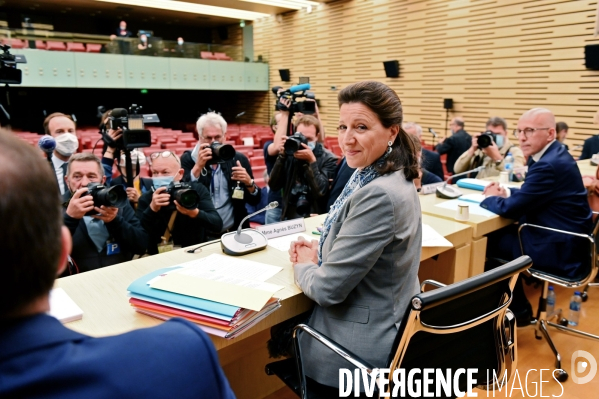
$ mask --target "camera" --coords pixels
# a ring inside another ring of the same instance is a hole
[[[121,108],[117,108],[113,109],[106,123],[106,132],[102,135],[105,142],[110,143],[114,141],[108,136],[107,131],[120,129],[123,131],[122,135],[122,139],[117,140],[115,144],[117,148],[131,150],[137,148],[147,147],[151,146],[151,132],[145,129],[145,123],[156,123],[160,121],[156,114],[141,114],[142,107],[134,104],[128,110]]]
[[[21,63],[26,63],[27,61],[23,55],[14,55],[9,53],[10,45],[0,45],[0,49],[3,53],[0,53],[0,84],[22,84],[22,71],[16,67],[16,64]]]
[[[118,185],[111,187],[107,187],[103,184],[91,182],[87,186],[88,192],[80,196],[91,195],[93,199],[95,208],[103,206],[110,207],[122,207],[127,205],[127,195],[125,189],[122,185]],[[95,215],[97,211],[92,210],[85,215]]]
[[[497,141],[496,138],[496,134],[490,131],[487,131],[483,133],[477,138],[477,144],[479,148],[486,148],[493,144],[492,143]]]
[[[198,193],[188,184],[183,182],[171,182],[167,188],[166,193],[170,195],[170,202],[169,209],[176,209],[174,202],[175,199],[178,203],[178,204],[187,209],[194,209],[198,207],[200,198]]]
[[[309,190],[307,185],[298,183],[291,189],[291,198],[297,198],[296,205],[296,212],[298,215],[307,216],[310,214],[311,204],[309,200],[308,201],[308,196]]]
[[[278,86],[272,87],[272,91],[277,97],[277,101],[275,107],[276,110],[281,111],[289,111],[291,115],[299,112],[304,114],[311,115],[316,112],[316,105],[314,93],[307,91],[311,88],[309,83],[299,84],[300,85],[293,86],[286,90],[281,92],[282,87]],[[291,100],[291,104],[289,108],[280,102],[282,98]],[[297,98],[304,98],[304,101],[296,101]],[[311,101],[305,101],[307,100],[313,100]]]
[[[209,147],[212,151],[212,158],[206,163],[210,165],[215,164],[220,164],[231,160],[235,157],[236,152],[233,146],[228,144],[224,144],[214,141]]]
[[[297,132],[292,135],[288,137],[284,144],[284,151],[287,156],[293,156],[296,151],[303,149],[302,143],[307,145],[308,141],[306,137],[301,133]]]

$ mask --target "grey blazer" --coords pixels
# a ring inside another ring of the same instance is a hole
[[[323,245],[321,267],[312,263],[297,264],[294,269],[296,282],[307,296],[317,303],[308,324],[377,367],[384,367],[395,336],[411,297],[419,291],[418,272],[421,252],[422,232],[420,203],[413,183],[406,180],[401,170],[378,178],[354,193],[344,204]],[[337,387],[339,382],[339,368],[351,368],[351,364],[346,362],[309,337],[303,336],[301,340],[302,357],[306,374],[321,384]]]

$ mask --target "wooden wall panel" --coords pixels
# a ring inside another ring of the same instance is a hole
[[[386,83],[398,93],[404,105],[405,120],[418,121],[426,131],[429,126],[441,133],[445,131],[445,111],[442,106],[444,98],[454,98],[454,108],[448,117],[459,115],[465,117],[467,130],[473,133],[484,130],[484,124],[488,117],[498,115],[507,119],[511,131],[522,112],[533,107],[547,107],[571,127],[567,141],[571,149],[599,130],[593,123],[593,115],[599,108],[599,71],[587,71],[584,66],[584,45],[599,43],[599,39],[593,37],[597,0],[349,0],[328,3],[318,7],[309,14],[304,11],[291,12],[283,15],[280,23],[273,16],[253,22],[255,54],[268,54],[271,86],[281,85],[278,69],[291,69],[292,83],[297,83],[299,76],[310,76],[313,90],[320,100],[320,109],[328,135],[334,134],[338,116],[337,90],[357,81],[371,79]],[[385,78],[382,62],[393,59],[400,61],[400,79]],[[274,96],[268,93],[267,108],[257,114],[271,116]],[[431,136],[425,133],[426,142],[431,142]]]

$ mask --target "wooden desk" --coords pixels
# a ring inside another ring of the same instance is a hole
[[[579,168],[582,175],[585,175],[596,176],[597,166],[595,166],[591,165],[591,160],[589,159],[584,159],[586,160],[577,161],[577,164]]]
[[[472,229],[472,235],[470,261],[470,267],[467,277],[479,274],[484,271],[484,265],[487,241],[486,235],[500,229],[513,223],[515,221],[495,215],[490,217],[478,215],[470,214],[469,221],[460,222],[469,225]],[[455,220],[456,211],[444,208],[438,207],[436,205],[446,201],[445,199],[437,198],[435,194],[420,195],[420,201],[423,214],[451,220]],[[465,194],[480,194],[480,191],[459,188]]]
[[[216,253],[221,253],[220,243],[204,247],[195,254],[189,254],[183,249],[140,259],[56,280],[56,287],[62,287],[84,312],[84,319],[66,324],[73,330],[92,336],[105,336],[124,333],[135,329],[154,326],[162,321],[135,312],[128,302],[127,288],[130,283],[153,270],[174,265]],[[293,272],[287,252],[268,247],[263,251],[245,255],[245,259],[283,267],[282,271],[268,281],[286,287],[275,294],[281,299],[282,307],[240,336],[231,340],[210,336],[218,352],[221,364],[238,399],[251,398],[262,398],[280,389],[284,385],[278,378],[266,376],[263,366],[274,360],[268,358],[266,343],[270,337],[270,327],[310,309],[314,305],[294,283]],[[423,215],[424,223],[429,224],[454,244],[455,248],[423,248],[422,258],[433,262],[422,270],[426,278],[435,278],[442,281],[462,272],[456,271],[460,265],[469,264],[464,260],[469,251],[470,240],[472,236],[471,227],[456,222]],[[309,236],[323,222],[326,215],[306,219],[306,232]]]

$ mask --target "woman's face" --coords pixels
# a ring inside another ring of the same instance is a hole
[[[340,118],[338,130],[338,140],[345,156],[347,164],[351,167],[361,169],[372,164],[386,152],[388,141],[394,141],[397,135],[399,130],[398,126],[393,126],[389,128],[385,128],[381,123],[377,115],[366,106],[360,103],[346,103],[341,106],[340,111]]]

